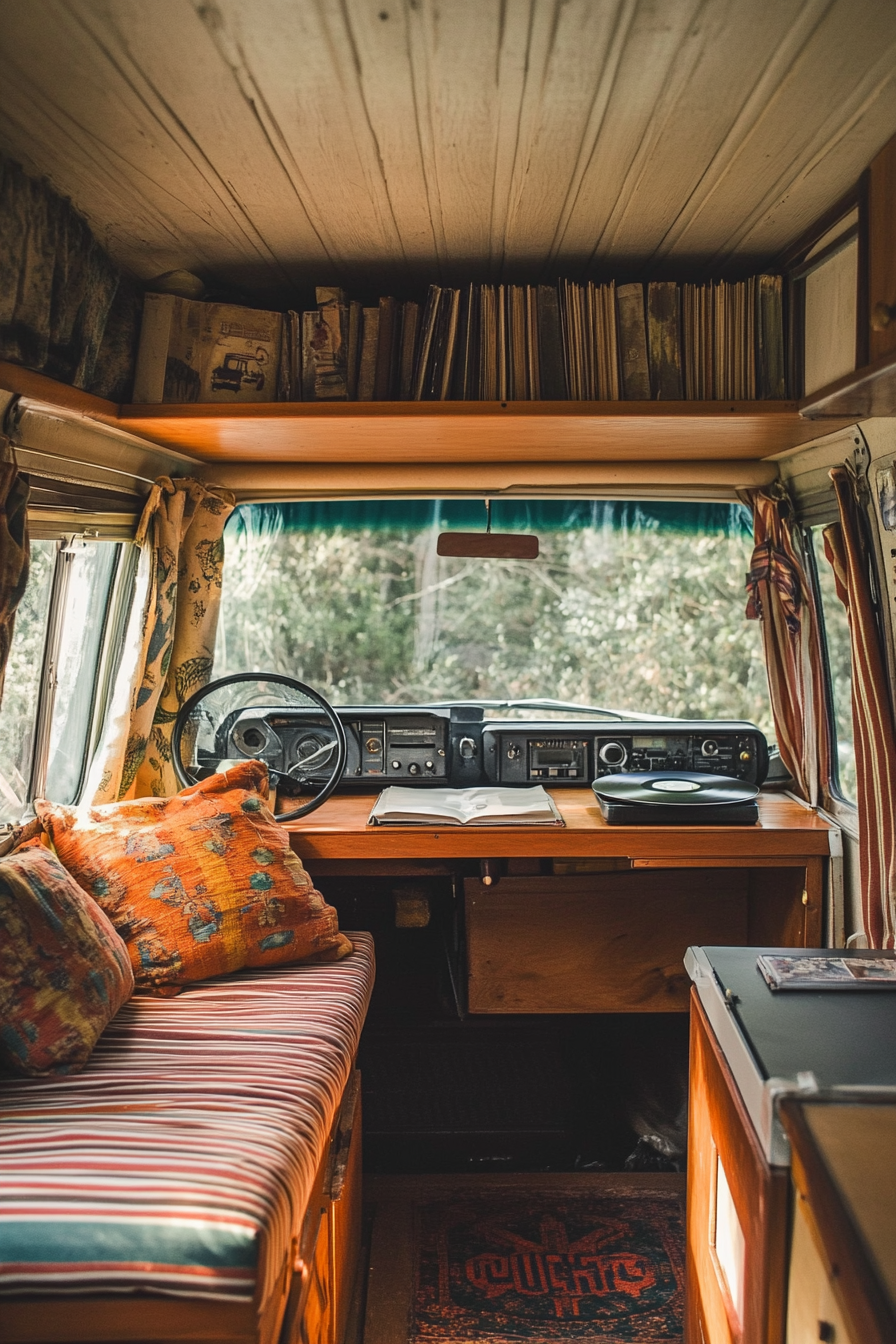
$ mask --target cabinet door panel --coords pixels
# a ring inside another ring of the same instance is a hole
[[[485,887],[479,879],[465,880],[470,1012],[479,1013],[585,1013],[631,1011],[687,1011],[689,983],[681,961],[689,944],[732,945],[746,944],[748,925],[748,874],[738,869],[683,869],[651,872],[612,873],[570,878],[503,878],[493,887]]]

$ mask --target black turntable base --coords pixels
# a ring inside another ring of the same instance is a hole
[[[758,822],[757,787],[736,778],[705,773],[682,771],[651,771],[621,773],[598,778],[592,785],[603,815],[609,824],[667,826],[752,825]]]

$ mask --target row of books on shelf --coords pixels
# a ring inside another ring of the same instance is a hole
[[[423,304],[384,296],[374,308],[349,299],[340,288],[318,287],[314,309],[283,314],[218,303],[205,303],[168,294],[147,294],[135,378],[135,403],[307,401],[556,400],[747,400],[786,397],[782,277],[761,274],[742,281],[681,284],[666,281],[617,285],[559,281],[557,285],[469,285],[464,288],[431,286]]]

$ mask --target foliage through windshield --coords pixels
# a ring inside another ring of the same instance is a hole
[[[752,546],[749,513],[740,506],[521,499],[494,501],[493,530],[538,532],[542,554],[534,561],[455,559],[435,554],[440,530],[485,530],[483,501],[319,502],[241,505],[228,523],[223,601],[215,673],[258,670],[279,671],[308,682],[337,704],[409,704],[435,700],[553,698],[641,713],[700,718],[746,718],[772,733],[759,627],[744,618],[744,578]]]

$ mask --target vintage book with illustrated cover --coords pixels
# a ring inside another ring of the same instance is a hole
[[[893,956],[857,957],[778,955],[762,954],[757,959],[757,966],[772,990],[817,990],[896,989],[896,960]]]
[[[486,787],[466,789],[420,789],[391,786],[381,792],[370,814],[369,825],[440,825],[501,826],[544,825],[562,827],[564,823],[552,799],[542,786],[523,788]]]
[[[145,298],[133,393],[135,404],[267,402],[277,400],[283,330],[283,314],[222,303],[206,303],[173,295],[148,293]]]

